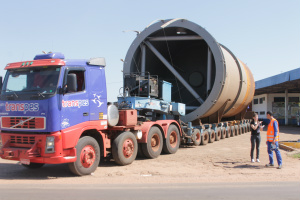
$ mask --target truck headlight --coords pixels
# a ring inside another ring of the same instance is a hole
[[[54,148],[55,144],[54,137],[52,136],[48,137],[46,139],[46,147],[45,152],[48,153],[52,153],[56,150]]]

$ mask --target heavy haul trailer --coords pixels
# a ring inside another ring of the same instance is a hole
[[[156,158],[163,151],[167,153],[175,153],[178,149],[180,144],[203,144],[249,131],[249,121],[243,118],[246,105],[253,97],[252,92],[254,87],[251,73],[246,66],[239,61],[230,68],[236,67],[240,75],[237,89],[233,88],[236,96],[229,94],[224,97],[229,88],[233,86],[228,73],[220,81],[219,69],[220,65],[213,59],[216,52],[212,52],[207,62],[206,69],[202,65],[193,73],[188,73],[191,77],[184,77],[184,70],[179,73],[172,69],[156,51],[149,41],[149,34],[156,40],[161,41],[152,33],[162,30],[170,35],[165,37],[169,46],[168,40],[191,40],[194,36],[198,41],[200,36],[186,34],[187,38],[182,38],[182,32],[178,32],[177,27],[181,31],[205,34],[204,41],[211,39],[203,29],[198,33],[194,28],[198,30],[199,26],[185,20],[168,20],[161,21],[146,28],[133,43],[128,51],[124,65],[124,95],[118,99],[118,105],[107,104],[105,75],[104,70],[105,62],[103,58],[98,58],[87,60],[65,60],[63,54],[53,53],[38,55],[31,61],[12,63],[6,66],[7,73],[3,82],[0,105],[1,125],[0,158],[18,160],[27,168],[40,168],[46,163],[54,164],[68,163],[72,172],[78,175],[84,175],[89,174],[96,170],[101,157],[112,156],[117,164],[126,165],[134,161],[137,154],[150,158]],[[207,79],[202,74],[208,70],[212,84],[204,99],[202,95],[203,85],[199,83],[198,79]],[[211,103],[211,94],[215,95],[214,88],[220,89],[221,84],[223,88],[215,101]],[[184,68],[193,71],[192,66],[198,64],[192,57],[188,59],[191,63]],[[175,93],[185,92],[185,88],[196,97],[197,104],[187,93],[183,96]],[[132,68],[132,61],[140,56],[142,62],[138,62],[136,66]],[[185,47],[185,51],[189,49],[198,47],[186,45],[181,41],[181,47]],[[223,59],[221,67],[225,67],[222,72],[226,71],[228,66]],[[138,42],[142,53],[132,47]],[[160,70],[165,64],[171,73],[166,73],[167,70]],[[217,48],[214,46],[205,46],[200,48]],[[158,60],[153,57],[155,51]],[[178,35],[173,35],[174,29]],[[174,66],[180,64],[174,61]],[[217,52],[222,55],[227,53]],[[192,99],[192,104],[187,99]]]

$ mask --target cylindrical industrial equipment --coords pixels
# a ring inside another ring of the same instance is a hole
[[[253,99],[255,86],[253,76],[251,72],[245,64],[238,59],[224,46],[220,44],[202,27],[194,23],[184,19],[174,19],[170,20],[160,20],[148,26],[138,35],[131,45],[126,56],[123,70],[124,74],[137,73],[144,74],[149,71],[151,75],[158,75],[159,79],[172,83],[172,101],[186,103],[186,115],[181,118],[186,122],[192,121],[196,122],[200,119],[207,122],[214,123],[219,122],[221,118],[233,118],[238,119]]]

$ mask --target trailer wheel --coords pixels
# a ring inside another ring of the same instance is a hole
[[[31,163],[28,165],[22,164],[22,166],[26,167],[24,168],[32,169],[36,169],[40,168],[44,166],[44,163]]]
[[[216,135],[215,131],[213,130],[211,130],[211,133],[209,135],[209,143],[213,143],[215,141]]]
[[[125,165],[131,164],[135,159],[137,155],[138,147],[137,141],[136,138],[133,133],[129,132],[123,132],[114,139],[112,146],[112,152],[113,158],[117,164],[124,166]]]
[[[232,132],[230,127],[226,127],[226,138],[230,138],[231,136],[231,132]]]
[[[208,131],[204,131],[202,134],[201,138],[201,142],[200,145],[206,145],[207,144],[209,140],[209,136]]]
[[[199,129],[194,129],[193,134],[192,132],[192,136],[193,142],[195,146],[199,146],[201,142],[201,133]]]
[[[221,139],[225,139],[226,135],[226,131],[225,127],[222,127],[221,130]]]
[[[234,126],[235,132],[235,136],[236,136],[240,135],[239,130],[237,125]]]
[[[246,132],[250,132],[250,123],[247,123],[247,127],[248,131]]]
[[[69,163],[69,169],[75,174],[81,176],[90,174],[96,170],[100,161],[100,148],[98,142],[93,138],[89,136],[85,136],[81,138],[80,138],[76,146],[77,161],[73,162],[74,163]]]
[[[221,128],[217,128],[216,130],[215,137],[215,141],[219,141],[221,139],[221,135],[222,133]]]
[[[144,154],[147,158],[152,158],[150,159],[156,158],[160,155],[163,147],[163,141],[162,134],[159,128],[157,127],[152,127],[149,132],[147,138],[147,143],[142,143],[142,150]]]
[[[242,130],[241,126],[238,126],[239,134],[240,136],[242,134]]]
[[[235,135],[235,130],[234,126],[229,127],[231,128],[231,137],[234,137]]]
[[[168,138],[164,139],[163,152],[167,154],[172,154],[176,153],[179,147],[180,143],[180,136],[178,128],[174,125],[170,125],[168,129],[167,137]]]
[[[245,129],[244,125],[241,125],[240,127],[242,135],[243,134],[245,133]]]

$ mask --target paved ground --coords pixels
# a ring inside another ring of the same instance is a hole
[[[39,199],[48,200],[66,200],[64,199],[80,200],[84,199],[93,200],[109,199],[114,200],[121,199],[126,200],[139,199],[148,200],[159,199],[163,200],[168,199],[178,200],[201,199],[211,200],[213,199],[248,200],[252,199],[261,200],[268,200],[266,199],[279,200],[285,199],[292,200],[299,200],[300,192],[300,183],[287,182],[283,183],[231,183],[227,184],[221,183],[216,183],[174,184],[153,184],[131,185],[103,185],[99,184],[87,185],[72,185],[68,184],[50,185],[26,185],[22,184],[11,187],[11,185],[4,185],[0,186],[0,200],[13,200],[17,199],[28,200]]]
[[[45,165],[43,168],[35,170],[29,170],[18,164],[18,162],[0,159],[0,200],[4,199],[5,194],[13,193],[16,189],[20,189],[20,194],[26,193],[30,196],[36,194],[37,198],[41,191],[51,194],[49,191],[64,193],[65,188],[84,188],[84,193],[89,192],[95,195],[99,193],[98,188],[103,188],[110,189],[128,187],[129,184],[134,188],[138,187],[151,188],[148,193],[159,191],[163,197],[165,190],[170,195],[179,196],[186,200],[190,198],[185,191],[190,190],[189,194],[197,196],[198,189],[200,197],[206,194],[207,199],[214,197],[218,199],[228,199],[226,198],[221,198],[219,191],[229,191],[226,195],[234,195],[237,190],[245,191],[245,194],[250,195],[261,191],[260,195],[267,195],[262,191],[270,191],[274,199],[281,197],[286,194],[296,194],[295,185],[299,186],[300,180],[300,159],[290,157],[288,152],[281,150],[283,161],[283,168],[279,170],[275,168],[265,168],[264,166],[268,161],[267,149],[265,144],[266,138],[266,132],[262,132],[261,152],[260,157],[261,163],[250,163],[250,133],[225,139],[205,146],[191,147],[180,148],[176,154],[170,155],[162,155],[156,159],[138,159],[129,166],[118,166],[112,161],[102,162],[95,173],[89,176],[81,177],[77,177],[70,173],[67,165]],[[280,140],[296,140],[300,139],[300,127],[281,127]],[[147,193],[148,189],[137,188],[135,195]],[[120,194],[120,198],[125,191],[117,191],[112,194]],[[76,198],[80,190],[73,190],[73,192]],[[280,188],[284,186],[285,193],[280,194]],[[174,187],[167,188],[171,184],[177,184],[178,188]],[[242,193],[236,193],[235,197],[239,198]],[[160,187],[167,189],[160,191]],[[102,190],[103,194],[110,195]],[[117,196],[109,196],[112,198],[117,198]],[[48,188],[52,190],[43,190]]]

